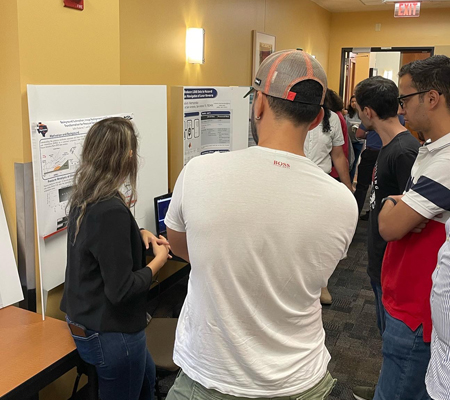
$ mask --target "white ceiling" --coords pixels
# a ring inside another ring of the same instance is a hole
[[[394,11],[394,6],[393,2],[384,4],[382,0],[311,0],[320,6],[332,12],[374,11],[390,10]],[[427,0],[421,2],[421,8],[450,8],[450,0]]]

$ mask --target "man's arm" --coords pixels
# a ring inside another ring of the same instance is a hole
[[[188,250],[187,246],[186,233],[184,232],[178,232],[167,227],[167,232],[168,238],[172,252],[179,257],[190,263]]]
[[[345,156],[342,146],[333,146],[331,153],[331,157],[334,167],[335,167],[341,181],[343,183],[353,192],[353,188],[350,179],[348,164],[347,158]]]
[[[365,139],[367,135],[367,131],[364,130],[360,128],[358,128],[355,134],[356,137],[361,139]]]
[[[397,196],[388,196],[398,202],[396,206],[392,200],[387,200],[379,214],[378,222],[379,226],[379,232],[385,241],[393,241],[402,239],[406,234],[412,231],[427,220],[426,218],[414,210],[400,199],[404,196],[399,195]]]

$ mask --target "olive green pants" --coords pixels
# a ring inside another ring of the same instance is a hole
[[[215,390],[206,388],[191,379],[181,370],[180,371],[174,383],[167,396],[166,400],[249,400],[249,398],[232,396],[232,395],[223,394]],[[327,372],[323,379],[313,387],[304,392],[295,395],[279,397],[251,399],[254,400],[326,400],[336,383],[336,379],[333,379],[329,372]]]

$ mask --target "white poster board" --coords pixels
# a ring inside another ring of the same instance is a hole
[[[132,113],[55,121],[31,121],[31,142],[32,146],[34,182],[39,220],[39,235],[46,239],[66,229],[68,221],[67,212],[67,207],[73,184],[74,176],[81,160],[82,149],[87,132],[96,122],[109,117],[120,117],[132,120]],[[126,189],[121,192],[126,193]]]
[[[76,85],[28,85],[28,96],[30,131],[31,136],[40,134],[35,132],[37,122],[45,125],[45,121],[63,121],[97,118],[103,116],[133,113],[133,121],[138,129],[140,164],[137,189],[138,201],[133,209],[138,225],[155,232],[153,198],[166,193],[168,188],[167,134],[167,101],[166,86]],[[44,309],[45,310],[47,292],[64,282],[66,262],[66,230],[49,236],[42,228],[46,223],[38,207],[36,216],[38,233],[38,246],[41,284]],[[33,168],[35,176],[42,163],[40,156],[33,150]],[[38,204],[43,200],[36,197],[34,201]],[[37,197],[38,191],[34,190]]]
[[[243,97],[249,89],[248,87],[183,87],[183,165],[186,165],[189,160],[197,156],[217,152],[227,152],[248,147],[248,98],[244,99]]]
[[[16,261],[14,257],[13,249],[10,237],[5,214],[2,201],[1,194],[0,195],[0,257],[1,261],[0,274],[0,309],[23,300],[23,294],[20,282]]]

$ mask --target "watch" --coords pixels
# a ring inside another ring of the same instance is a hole
[[[384,198],[383,198],[381,202],[380,208],[384,208],[383,207],[385,203],[385,202],[389,200],[389,201],[393,202],[394,206],[397,205],[397,201],[392,197],[388,196]]]

